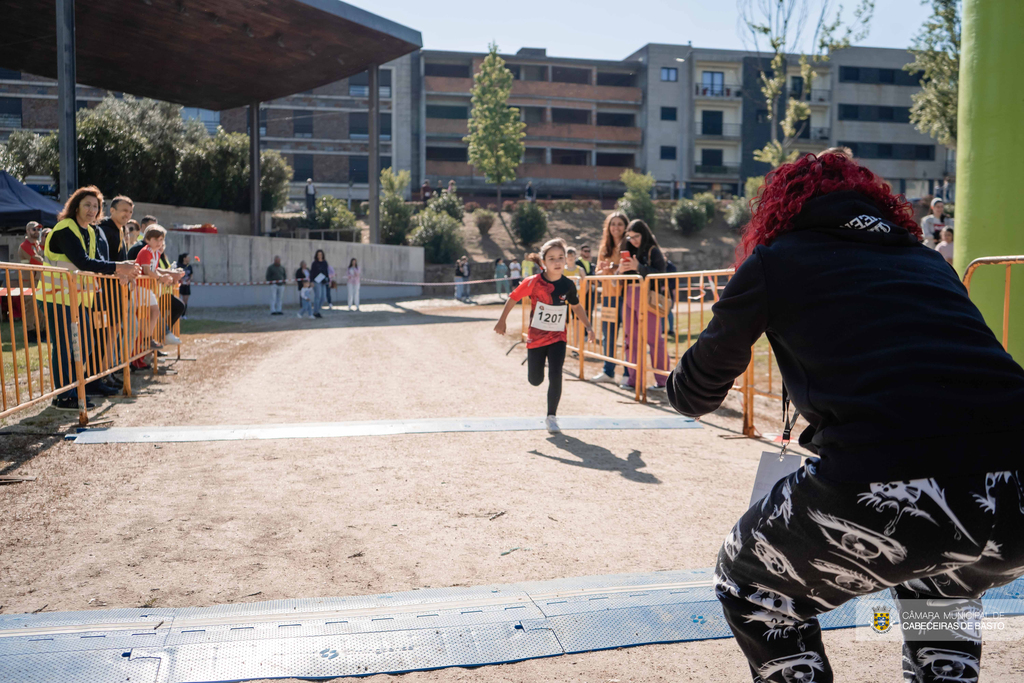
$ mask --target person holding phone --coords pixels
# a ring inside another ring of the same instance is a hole
[[[559,432],[556,415],[562,389],[562,369],[566,353],[568,312],[570,308],[583,323],[589,336],[593,337],[593,330],[584,308],[580,305],[576,288],[572,280],[563,276],[567,250],[565,242],[560,239],[553,239],[542,245],[539,255],[543,264],[543,270],[523,281],[509,296],[494,330],[499,335],[505,335],[507,317],[518,301],[525,297],[531,298],[531,320],[527,337],[528,379],[531,385],[538,386],[543,383],[545,361],[548,367],[547,417],[545,423],[547,430],[552,433]]]
[[[629,363],[637,363],[639,355],[645,351],[639,347],[641,325],[646,325],[647,345],[650,350],[654,369],[666,371],[665,375],[655,374],[655,384],[648,387],[648,391],[664,391],[670,366],[665,338],[660,332],[657,311],[647,310],[646,320],[641,320],[641,296],[648,296],[648,290],[655,290],[656,284],[652,280],[649,285],[641,284],[630,284],[626,286],[623,311],[625,355]],[[638,274],[644,277],[653,273],[665,273],[667,262],[654,236],[644,221],[637,219],[629,223],[625,233],[624,247],[620,252],[619,274]],[[624,385],[628,388],[635,388],[636,369],[628,368],[628,379]]]

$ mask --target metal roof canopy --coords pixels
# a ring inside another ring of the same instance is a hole
[[[76,0],[74,6],[77,81],[82,84],[213,110],[221,110],[279,98],[349,77],[418,49],[423,43],[419,32],[337,0],[127,0],[113,4],[107,0]],[[0,42],[0,66],[57,79],[58,63],[56,4],[51,0],[4,0],[4,24],[15,29],[19,39]]]

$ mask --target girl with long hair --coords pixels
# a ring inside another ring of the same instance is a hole
[[[615,210],[604,219],[602,234],[595,271],[595,275],[612,275],[617,273],[619,264],[621,247],[629,219],[624,212]],[[622,324],[623,287],[617,283],[604,282],[599,285],[602,291],[602,331],[603,355],[612,358],[617,347],[618,334]],[[606,361],[601,372],[590,378],[594,382],[614,382],[616,364],[610,361]],[[593,300],[596,304],[596,290],[598,285],[592,283],[590,287]],[[623,384],[627,382],[628,374],[623,374]],[[588,310],[593,311],[595,305],[589,305]]]
[[[739,519],[719,552],[714,584],[724,613],[757,681],[834,680],[823,646],[817,616],[857,597],[890,587],[901,614],[913,599],[980,613],[982,593],[1024,575],[1024,462],[1019,438],[1024,428],[1024,371],[1000,345],[953,270],[938,252],[922,245],[910,204],[879,177],[842,153],[809,154],[770,171],[737,253],[738,267],[715,306],[712,320],[669,377],[669,400],[680,413],[696,417],[716,410],[751,359],[751,346],[765,333],[777,357],[784,389],[809,424],[798,442],[817,456],[778,483]],[[978,680],[982,640],[976,631],[962,631],[938,643],[935,634],[947,621],[925,615],[919,627],[904,628],[903,677],[913,681]]]
[[[629,362],[636,363],[640,353],[646,353],[639,345],[640,330],[646,325],[647,342],[655,369],[667,371],[670,367],[665,337],[660,333],[658,317],[656,311],[647,310],[647,320],[641,320],[641,296],[648,296],[647,292],[655,289],[655,282],[648,284],[630,284],[626,286],[623,311],[625,355]],[[631,257],[620,260],[618,274],[638,274],[644,277],[650,274],[666,272],[667,263],[654,235],[644,221],[637,219],[628,224],[623,243],[623,252],[628,252]],[[664,390],[666,380],[664,376],[655,374],[655,385],[647,389],[651,392]],[[628,369],[628,378],[623,385],[628,388],[635,388],[636,369]]]
[[[346,285],[348,300],[348,309],[350,312],[355,304],[355,310],[359,311],[360,302],[359,298],[360,292],[360,281],[361,271],[356,258],[351,258],[347,270],[347,278]]]
[[[315,253],[309,276],[312,283],[314,301],[313,302],[313,314],[315,318],[322,318],[321,310],[327,298],[326,292],[329,285],[329,266],[322,249],[318,249]]]

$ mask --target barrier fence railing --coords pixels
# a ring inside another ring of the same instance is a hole
[[[157,354],[150,341],[162,341],[170,327],[172,301],[178,287],[141,277],[131,283],[123,283],[115,276],[81,272],[46,266],[0,263],[0,306],[5,318],[0,325],[0,419],[41,402],[72,392],[76,400],[81,426],[88,423],[86,385],[121,371],[125,396],[131,396],[130,364],[151,354],[153,373],[157,371]]]
[[[1008,349],[1011,282],[1011,269],[1013,265],[1024,264],[1024,254],[1015,256],[996,256],[979,258],[970,262],[966,270],[963,280],[965,287],[970,295],[971,280],[976,269],[984,265],[1005,265],[1001,339],[1004,349]]]

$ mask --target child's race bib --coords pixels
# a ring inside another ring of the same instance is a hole
[[[538,302],[535,309],[531,327],[540,330],[558,332],[565,331],[568,311],[568,306],[564,305],[558,306],[545,304]]]

